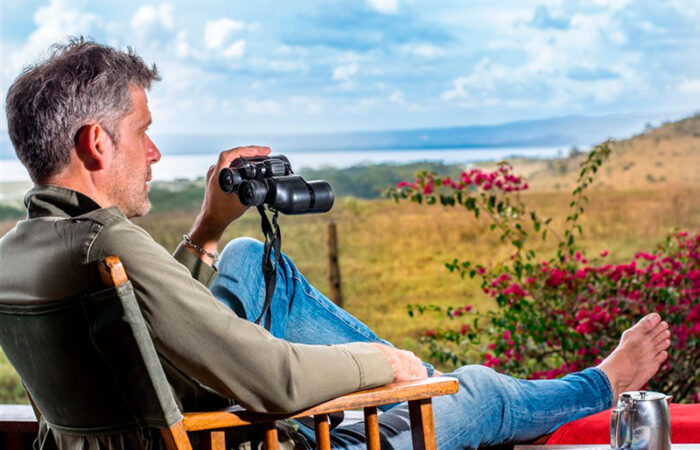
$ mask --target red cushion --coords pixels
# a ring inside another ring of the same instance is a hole
[[[557,429],[546,442],[547,445],[584,444],[609,444],[610,440],[609,430],[611,410],[607,410],[566,424]],[[700,443],[700,404],[670,404],[671,428],[671,435],[672,443],[682,444],[689,443]]]

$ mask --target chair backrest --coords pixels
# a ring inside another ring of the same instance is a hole
[[[161,366],[130,283],[124,273],[120,281],[110,283],[109,273],[100,271],[104,282],[117,285],[59,301],[33,305],[0,304],[0,345],[21,378],[49,426],[58,430],[80,434],[100,434],[127,430],[139,427],[169,427],[183,419]],[[117,257],[108,257],[110,265],[100,262],[103,267],[121,267]]]

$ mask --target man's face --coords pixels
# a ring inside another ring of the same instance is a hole
[[[132,105],[128,113],[120,122],[118,127],[119,141],[115,148],[110,188],[110,196],[112,200],[122,211],[128,217],[143,216],[149,211],[151,206],[148,196],[149,187],[147,183],[151,180],[151,164],[158,162],[161,156],[160,152],[147,135],[147,130],[151,122],[151,116],[148,106],[146,94],[144,88],[132,87],[130,91]]]

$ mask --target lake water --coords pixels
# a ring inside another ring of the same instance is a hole
[[[506,148],[456,148],[416,150],[369,150],[324,152],[314,151],[288,151],[284,153],[289,159],[294,169],[306,167],[317,168],[325,166],[344,168],[365,163],[404,163],[422,161],[440,161],[446,163],[468,163],[506,159],[514,156],[538,158],[549,158],[562,154],[562,147],[535,147],[519,148],[510,147]],[[184,155],[163,155],[161,161],[153,166],[153,179],[166,181],[181,178],[195,178],[205,175],[208,167],[216,162],[218,154]],[[0,182],[29,181],[26,170],[17,159],[12,160],[0,160]]]

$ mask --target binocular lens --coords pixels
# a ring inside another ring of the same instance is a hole
[[[256,180],[248,180],[242,182],[239,187],[238,193],[241,203],[247,206],[253,206],[262,205],[265,201],[268,191],[268,187],[264,181]]]
[[[235,171],[229,168],[225,168],[220,171],[219,177],[219,184],[221,188],[225,193],[229,193],[236,192],[236,187],[241,183],[242,179],[240,175]]]
[[[314,203],[312,208],[308,213],[318,213],[330,211],[334,203],[334,194],[331,185],[326,181],[318,180],[308,182],[314,195]]]

